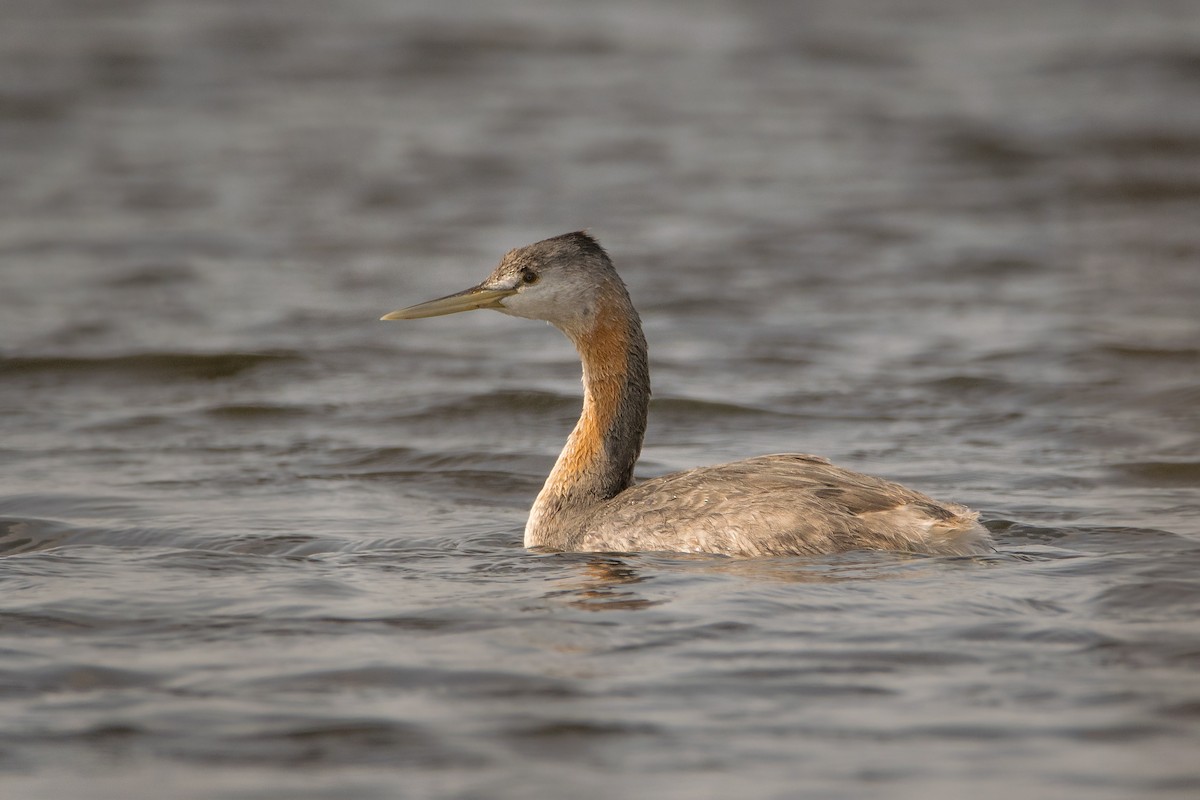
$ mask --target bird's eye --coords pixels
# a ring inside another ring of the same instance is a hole
[[[531,270],[526,269],[522,271],[521,280],[526,284],[532,284],[538,282],[539,276]]]

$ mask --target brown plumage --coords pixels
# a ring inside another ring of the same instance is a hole
[[[575,343],[583,365],[584,401],[581,416],[531,510],[525,533],[525,546],[565,551],[596,552],[666,551],[751,556],[828,553],[867,549],[962,555],[991,551],[990,537],[973,512],[956,504],[940,502],[892,482],[836,467],[824,458],[799,454],[769,455],[657,477],[632,486],[633,468],[642,447],[650,395],[646,344],[637,313],[606,252],[586,233],[577,231],[510,251],[485,282],[462,292],[390,313],[382,319],[414,319],[482,308],[553,323]]]

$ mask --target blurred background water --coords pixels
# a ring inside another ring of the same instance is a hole
[[[1200,5],[1173,1],[962,4],[943,0],[574,2],[4,0],[0,21],[0,794],[7,798],[1040,797],[1196,797],[1200,774]],[[377,323],[380,313],[476,283],[509,247],[586,226],[608,246],[647,324],[655,392],[641,476],[766,452],[809,451],[981,509],[1000,546],[995,557],[949,560],[874,553],[778,560],[529,554],[519,545],[525,513],[579,409],[578,365],[566,340],[545,327],[486,313],[417,323]]]

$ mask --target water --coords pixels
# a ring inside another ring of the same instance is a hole
[[[1047,797],[1196,797],[1200,726],[1200,13],[1194,3],[836,3],[291,3],[8,0],[0,42],[0,785],[4,798]],[[974,560],[871,553],[783,560],[530,554],[519,546],[524,515],[578,411],[578,367],[568,344],[548,328],[490,313],[384,325],[380,313],[474,284],[507,248],[587,225],[611,250],[647,323],[655,392],[641,476],[772,451],[815,452],[982,510],[1000,552]]]

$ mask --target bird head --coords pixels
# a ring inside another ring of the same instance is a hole
[[[382,320],[420,319],[478,309],[493,309],[512,316],[548,321],[568,333],[590,327],[605,299],[614,292],[628,303],[628,295],[604,249],[587,232],[579,231],[550,238],[508,252],[489,276],[478,285],[450,295],[391,312],[383,316]]]

